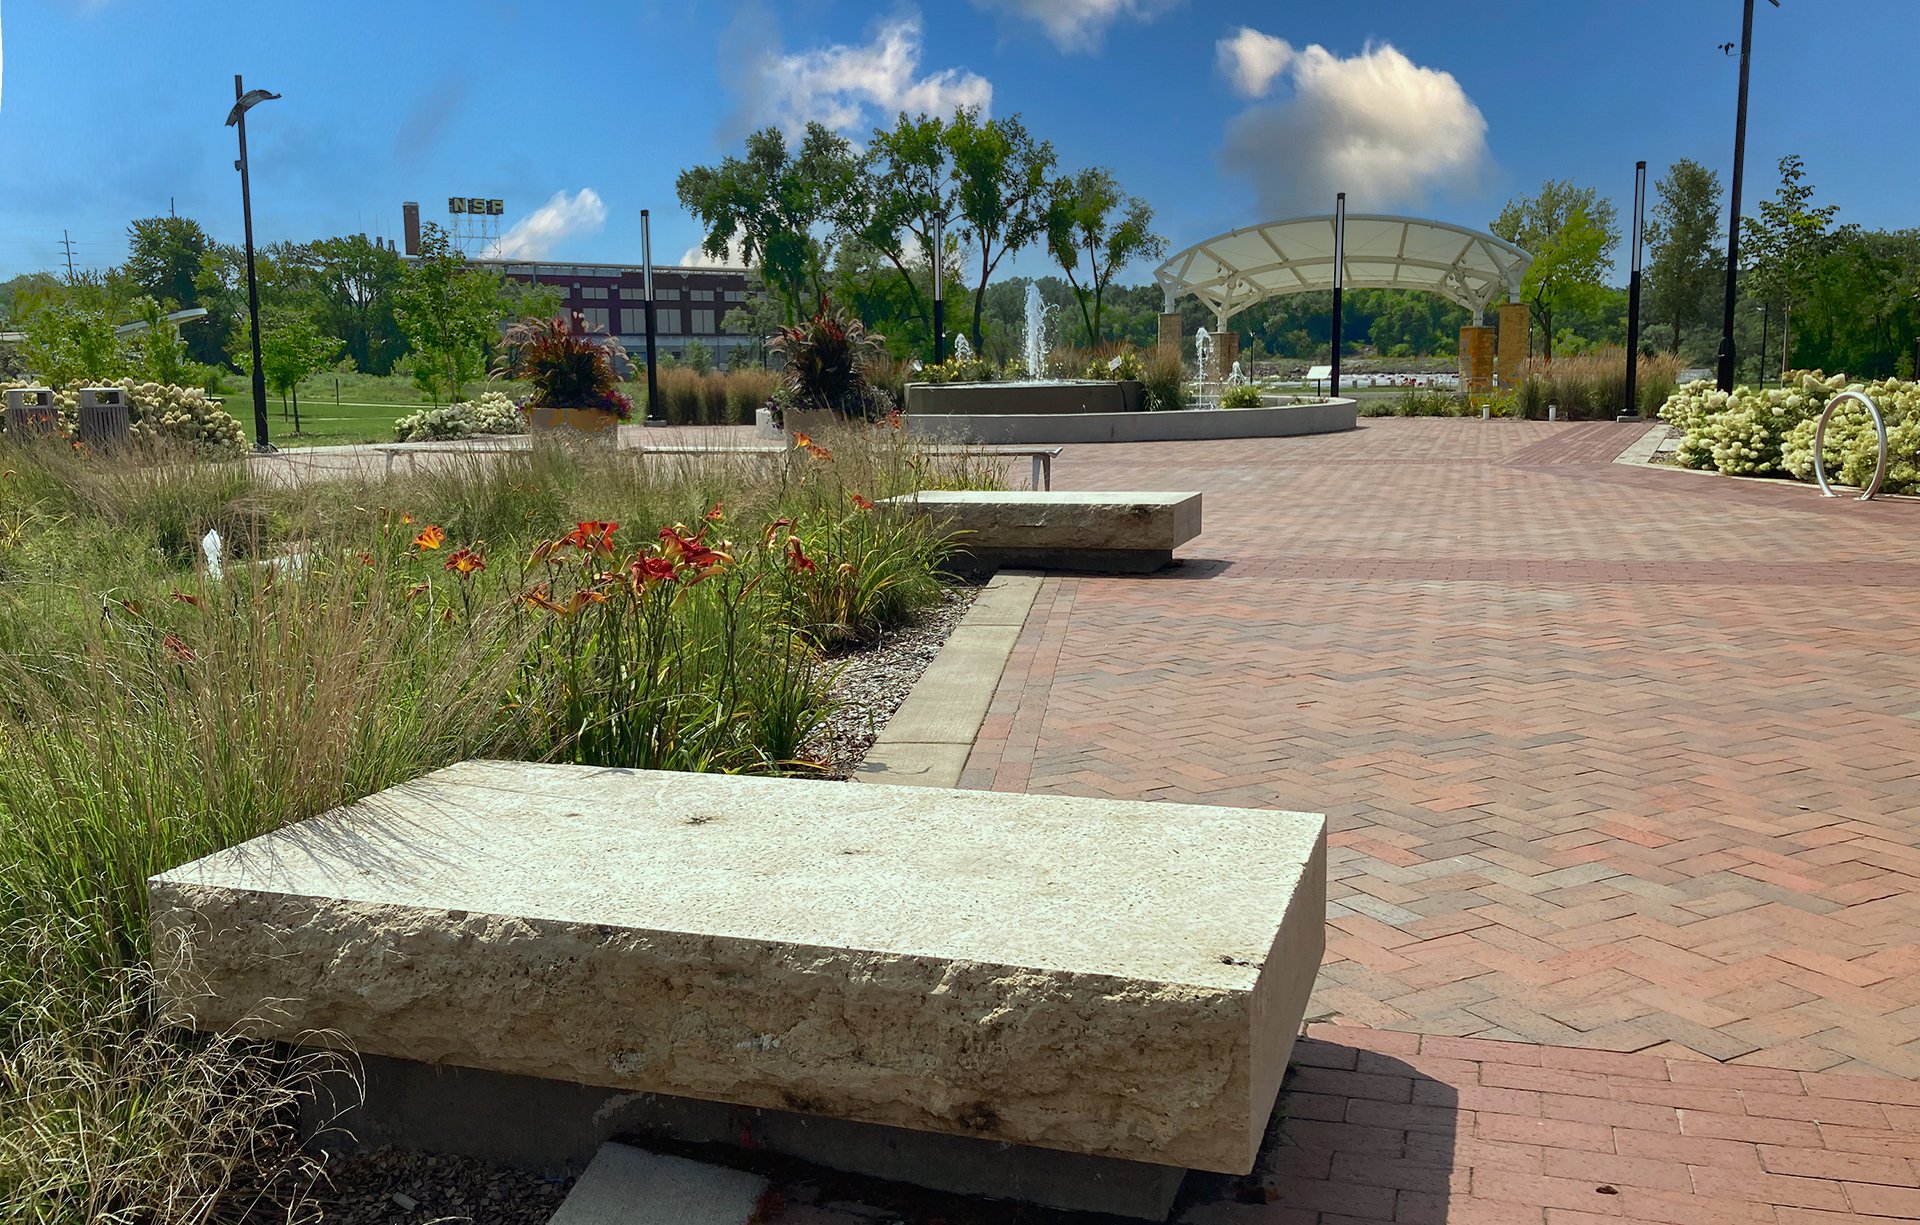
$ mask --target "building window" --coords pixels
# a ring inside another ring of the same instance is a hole
[[[695,310],[691,311],[692,332],[696,334],[713,334],[715,330],[715,311],[710,310]]]
[[[656,299],[660,301],[679,301],[681,297],[681,292],[678,288],[670,289],[663,289],[657,289]]]
[[[607,300],[609,291],[604,287],[586,287],[578,291],[580,296],[584,300]]]
[[[744,302],[746,298],[744,291],[734,290],[729,290],[724,292],[724,300],[733,303]]]
[[[619,291],[620,300],[631,301],[645,301],[644,288],[623,287]]]
[[[582,312],[586,325],[606,329],[609,325],[609,310],[605,308],[584,308]]]
[[[681,333],[680,310],[675,308],[672,309],[656,309],[656,316],[657,331],[662,334],[676,335]]]
[[[620,312],[621,328],[621,333],[633,335],[643,334],[645,330],[645,313],[644,308],[622,308]]]
[[[714,291],[710,289],[694,289],[690,291],[690,298],[694,301],[709,302],[714,301]]]

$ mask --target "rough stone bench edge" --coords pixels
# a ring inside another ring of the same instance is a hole
[[[991,580],[900,707],[881,730],[853,776],[854,780],[926,787],[956,787],[1005,668],[1044,579],[1038,574],[1004,571]],[[1014,632],[999,636],[1004,645],[996,661],[977,660],[974,669],[955,666],[960,646],[954,641],[994,637],[986,631],[1009,628]],[[937,733],[920,732],[908,741],[899,729],[926,723],[935,709],[941,711]],[[961,629],[976,631],[969,635],[959,635]]]

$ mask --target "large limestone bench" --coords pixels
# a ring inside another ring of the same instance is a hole
[[[1174,550],[1201,533],[1201,494],[1193,492],[1048,491],[926,491],[890,498],[881,504],[886,511],[927,520],[957,534],[957,547],[983,569],[1004,567],[1145,573],[1172,563]]]
[[[1252,1168],[1321,959],[1325,900],[1324,818],[1320,815],[1154,803],[481,761],[463,763],[152,878],[150,896],[162,990],[208,1029],[344,1045],[377,1056],[816,1115],[1170,1166],[1245,1174]]]

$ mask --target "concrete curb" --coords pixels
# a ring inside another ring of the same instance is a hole
[[[1668,425],[1663,421],[1649,427],[1638,440],[1611,462],[1620,464],[1641,465],[1649,463],[1657,452],[1661,443],[1667,436]]]
[[[549,1225],[748,1225],[757,1218],[770,1183],[756,1175],[610,1142],[603,1145],[552,1219]]]
[[[896,713],[882,729],[854,775],[855,781],[936,787],[956,787],[1003,672],[1043,580],[1038,574],[1002,573],[989,582]]]

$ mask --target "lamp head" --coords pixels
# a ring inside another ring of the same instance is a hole
[[[225,122],[225,126],[235,126],[246,112],[261,102],[278,99],[282,96],[262,89],[253,89],[235,102]]]

